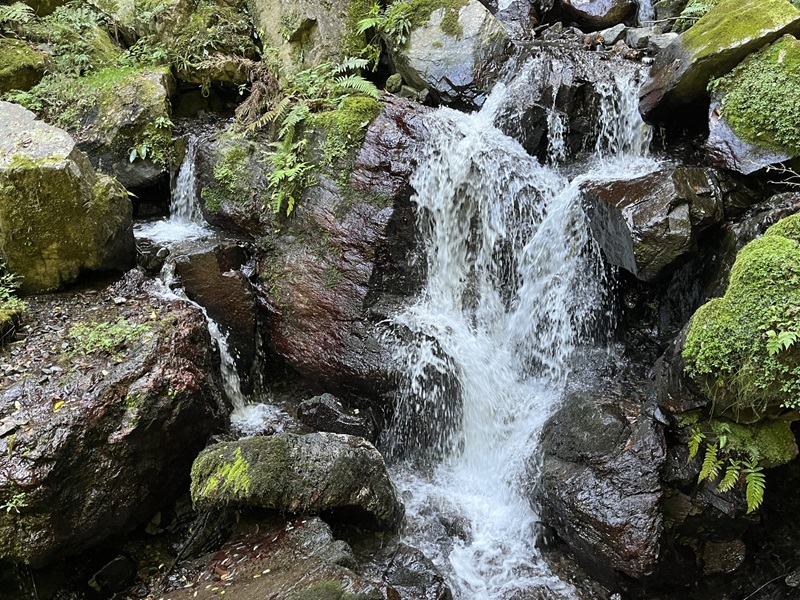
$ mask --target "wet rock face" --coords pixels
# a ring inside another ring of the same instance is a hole
[[[556,4],[568,15],[575,19],[581,26],[593,30],[601,29],[621,23],[635,14],[637,4],[629,0],[557,0]]]
[[[420,266],[411,263],[416,247],[415,218],[410,199],[412,191],[408,183],[416,158],[414,148],[425,132],[422,117],[426,110],[410,102],[391,100],[369,128],[344,189],[333,180],[320,174],[317,185],[307,190],[289,220],[281,225],[280,235],[272,234],[258,265],[260,275],[255,285],[266,319],[270,347],[302,375],[330,391],[375,397],[392,385],[387,376],[388,362],[376,325],[385,315],[384,299],[413,293],[421,283]]]
[[[422,552],[405,544],[399,544],[394,553],[391,561],[383,574],[384,581],[403,598],[423,600],[452,600],[453,596],[444,579],[435,566]]]
[[[256,358],[256,342],[257,314],[254,292],[248,279],[239,269],[249,260],[244,247],[234,243],[221,244],[210,250],[205,249],[197,252],[189,251],[174,258],[175,272],[188,297],[205,308],[210,318],[220,325],[235,356],[241,380],[246,383],[245,390],[251,387],[250,374]]]
[[[707,99],[707,84],[712,78],[724,75],[751,53],[787,33],[800,33],[800,12],[786,0],[723,0],[657,56],[650,73],[650,79],[640,92],[640,111],[647,121],[669,120],[680,114],[683,119],[686,113],[675,109]]]
[[[326,393],[304,401],[297,407],[297,416],[299,421],[313,430],[361,436],[374,444],[377,440],[377,429],[370,412],[362,414],[357,410],[348,410],[331,394]]]
[[[40,566],[94,546],[112,536],[123,534],[145,522],[185,486],[190,464],[220,421],[221,393],[212,375],[216,369],[204,316],[188,303],[162,301],[142,290],[142,278],[132,277],[98,295],[30,299],[39,318],[22,344],[3,356],[3,379],[0,385],[0,416],[13,427],[1,436],[0,473],[0,502],[16,508],[0,512],[0,559]],[[40,360],[22,373],[19,363],[32,353]]]
[[[606,92],[602,87],[619,76],[635,78],[644,74],[640,66],[631,61],[605,60],[600,53],[581,51],[575,48],[543,45],[532,47],[524,65],[506,85],[506,94],[511,98],[499,108],[496,121],[499,130],[520,142],[530,154],[544,158],[549,148],[562,138],[567,155],[571,156],[592,148],[597,138],[602,96]],[[554,123],[553,116],[557,117],[558,123]],[[555,129],[560,124],[560,132]]]
[[[653,281],[663,277],[681,259],[695,248],[697,235],[705,229],[721,221],[723,217],[723,194],[713,171],[699,168],[682,167],[657,172],[634,180],[591,185],[584,188],[591,228],[608,261],[629,271],[644,281]]]
[[[96,175],[85,154],[78,149],[74,140],[66,132],[36,120],[32,113],[15,104],[0,102],[0,237],[1,257],[10,270],[22,278],[22,290],[28,293],[55,289],[74,280],[85,270],[125,269],[133,265],[135,258],[131,204],[123,188],[113,179]]]
[[[256,437],[213,445],[202,452],[192,467],[192,499],[198,509],[205,509],[230,505],[266,508],[286,513],[304,514],[324,512],[367,529],[395,529],[403,517],[403,508],[380,453],[369,443],[359,437],[328,433],[316,433],[306,435],[280,434],[269,437]]]
[[[418,89],[427,88],[438,102],[464,109],[475,109],[481,106],[500,73],[499,67],[507,60],[510,43],[508,35],[498,20],[477,0],[469,0],[463,7],[435,9],[426,22],[412,30],[408,43],[401,48],[394,44],[389,44],[389,57],[396,71],[401,74],[407,83]]]
[[[578,393],[571,396],[560,410],[548,420],[542,434],[541,448],[543,453],[538,498],[543,518],[595,574],[604,579],[613,579],[613,571],[620,571],[633,578],[641,578],[652,571],[658,558],[662,521],[660,509],[661,492],[659,469],[665,458],[664,438],[651,419],[641,413],[638,405],[604,401]]]

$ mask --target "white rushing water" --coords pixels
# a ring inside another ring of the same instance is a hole
[[[383,443],[395,460],[394,473],[406,503],[408,542],[424,551],[445,572],[456,595],[465,600],[529,597],[526,593],[545,590],[553,598],[573,598],[573,589],[550,573],[534,547],[539,519],[530,504],[528,462],[534,459],[540,428],[561,399],[576,349],[593,342],[595,330],[604,325],[607,284],[599,255],[592,242],[580,202],[579,185],[587,180],[626,179],[653,171],[656,163],[646,156],[649,134],[638,116],[634,78],[624,77],[597,87],[602,97],[596,149],[587,172],[570,180],[556,168],[568,155],[563,140],[569,124],[553,111],[550,117],[550,156],[544,166],[493,126],[495,115],[509,99],[500,84],[479,113],[468,115],[442,108],[429,117],[430,138],[412,180],[427,268],[427,282],[419,300],[392,320],[386,337],[394,344],[400,385],[394,419]]]
[[[183,241],[200,239],[212,235],[212,231],[207,226],[197,201],[196,177],[195,173],[198,141],[198,137],[190,136],[184,157],[172,189],[170,204],[170,213],[168,218],[137,225],[135,232],[137,236],[143,237],[158,243],[166,244]]]

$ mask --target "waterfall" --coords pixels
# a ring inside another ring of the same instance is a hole
[[[169,218],[136,225],[136,236],[144,237],[158,243],[173,243],[178,241],[193,240],[209,236],[213,233],[207,227],[197,200],[198,196],[195,171],[199,138],[193,135],[188,138],[187,147],[171,192]]]
[[[601,97],[596,147],[588,171],[570,180],[554,166],[566,157],[562,141],[565,125],[556,114],[550,118],[551,155],[543,166],[514,141],[494,127],[495,114],[511,100],[499,84],[480,112],[468,115],[446,109],[438,109],[427,122],[431,134],[412,180],[428,280],[418,300],[387,323],[387,337],[393,346],[399,386],[393,420],[382,442],[395,461],[395,475],[407,505],[408,541],[423,550],[443,570],[457,596],[464,599],[496,599],[543,588],[563,599],[573,596],[572,590],[550,573],[535,548],[538,518],[525,494],[527,464],[534,455],[540,428],[561,399],[577,349],[592,345],[606,320],[606,270],[590,236],[580,201],[579,185],[588,180],[630,178],[654,169],[656,162],[646,156],[649,137],[636,109],[636,85],[632,76],[620,76],[617,81],[596,86]]]

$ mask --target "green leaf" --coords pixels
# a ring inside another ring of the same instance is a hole
[[[717,457],[717,444],[710,444],[707,445],[704,459],[698,479],[698,483],[699,483],[705,480],[714,480],[718,475],[722,466],[722,462]]]
[[[689,453],[687,462],[690,462],[697,455],[701,443],[706,436],[695,426],[691,431],[691,436],[688,443]]]
[[[736,460],[731,460],[727,467],[724,475],[717,488],[719,492],[724,493],[730,490],[734,487],[738,480],[741,472],[740,461]]]
[[[138,155],[138,151],[136,148],[132,148],[130,152],[129,158],[129,162],[131,162],[131,163],[135,161]]]
[[[749,461],[745,463],[746,498],[748,507],[748,514],[759,508],[763,501],[765,490],[765,478],[762,467],[758,466],[754,461]]]

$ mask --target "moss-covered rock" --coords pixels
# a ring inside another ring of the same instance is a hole
[[[750,54],[786,34],[800,34],[800,11],[787,0],[720,0],[705,16],[658,55],[650,73],[650,79],[640,92],[640,110],[648,120],[663,120],[675,117],[674,107],[693,104],[707,98],[707,86],[711,78],[723,76]]]
[[[132,227],[132,207],[125,191],[116,181],[104,176],[97,176],[87,158],[67,133],[36,120],[32,113],[14,104],[0,102],[0,254],[10,270],[22,278],[21,289],[26,292],[51,290],[75,280],[83,270],[125,269],[133,265],[135,255]]]
[[[9,38],[0,37],[0,94],[13,90],[27,90],[37,84],[44,74],[45,62],[44,54],[31,48],[28,44],[22,41]]]
[[[29,93],[42,109],[45,120],[70,132],[98,170],[114,176],[126,187],[134,188],[152,184],[167,170],[171,149],[172,130],[170,96],[175,85],[169,67],[139,67],[127,66],[102,69],[81,77],[61,74],[47,77]]]
[[[800,41],[789,35],[751,55],[731,72],[715,83],[715,109],[710,115],[708,151],[720,166],[746,173],[752,172],[772,163],[800,156],[800,92]]]
[[[754,240],[740,251],[732,270],[729,286],[723,298],[716,298],[699,308],[691,320],[682,354],[686,362],[686,372],[713,403],[713,414],[729,416],[737,421],[752,422],[762,417],[800,408],[800,344],[794,343],[800,333],[800,244],[796,237],[799,215],[783,220],[768,230],[764,237]]]
[[[357,33],[357,23],[368,15],[373,4],[372,0],[329,0],[325,3],[314,0],[247,0],[257,29],[265,45],[274,50],[276,58],[285,73],[290,74],[327,62],[338,63],[343,59],[360,55],[366,43],[365,35]]]
[[[256,437],[213,445],[202,452],[193,464],[191,491],[193,501],[198,508],[204,509],[219,506],[249,506],[273,509],[284,513],[311,514],[331,511],[345,518],[354,518],[359,526],[381,529],[392,529],[398,526],[404,512],[382,458],[373,446],[361,438],[341,434],[317,433],[303,436],[283,434],[266,437]]]

